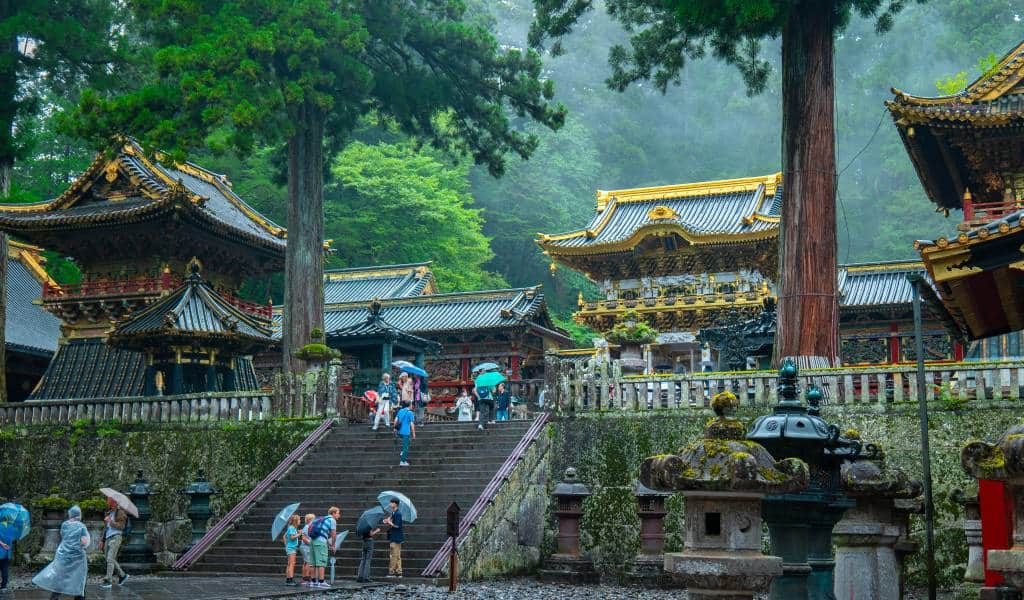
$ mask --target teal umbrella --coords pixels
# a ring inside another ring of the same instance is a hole
[[[29,512],[22,505],[14,503],[5,503],[0,506],[0,539],[6,543],[19,540],[23,538],[29,533],[30,527],[30,519]]]
[[[488,387],[492,387],[506,380],[506,377],[502,374],[498,372],[486,372],[475,379],[474,383],[477,388]]]
[[[293,503],[283,508],[274,519],[271,531],[271,539],[274,540],[278,539],[286,528],[290,518],[298,509],[301,503]]]

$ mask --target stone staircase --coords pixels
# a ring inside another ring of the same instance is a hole
[[[420,518],[407,526],[403,554],[404,577],[418,577],[446,540],[446,508],[451,501],[457,501],[465,514],[530,427],[532,421],[508,421],[478,432],[475,423],[433,423],[419,429],[410,449],[410,467],[398,467],[399,447],[391,431],[372,432],[365,424],[338,425],[242,517],[240,521],[188,569],[193,573],[221,573],[271,575],[283,574],[285,559],[282,543],[269,540],[270,525],[277,512],[289,503],[302,502],[299,514],[312,512],[320,516],[333,504],[343,510],[338,530],[351,530],[337,555],[336,577],[353,578],[359,561],[360,540],[354,525],[362,511],[375,505],[378,492],[392,489],[406,494],[417,506]],[[387,574],[387,544],[384,535],[378,535],[371,577],[382,578]]]

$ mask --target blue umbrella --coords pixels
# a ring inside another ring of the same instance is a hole
[[[387,509],[391,500],[396,498],[399,502],[399,511],[401,514],[404,522],[413,523],[417,517],[417,511],[411,500],[403,494],[393,491],[381,491],[377,497],[378,501],[383,508]]]
[[[288,521],[293,514],[298,510],[300,503],[294,503],[283,508],[274,519],[271,530],[271,539],[274,540],[278,539],[286,528]]]
[[[502,368],[498,364],[491,362],[485,362],[477,365],[472,368],[472,373],[476,373],[484,371],[500,370]]]
[[[337,533],[334,546],[334,550],[337,551],[340,547],[342,543],[347,536],[350,530],[345,530]]]
[[[16,541],[22,539],[29,533],[30,527],[30,516],[28,511],[22,505],[14,503],[5,503],[0,506],[0,537]]]
[[[422,377],[426,377],[429,375],[426,371],[412,363],[402,360],[392,361],[392,367],[398,368],[402,371],[415,375],[418,375]]]
[[[477,377],[474,382],[477,388],[492,387],[506,380],[506,378],[503,374],[496,372],[487,372]]]
[[[382,523],[385,517],[385,512],[382,507],[376,506],[363,512],[357,522],[356,527],[356,531],[361,535],[366,535],[373,529],[378,528]]]

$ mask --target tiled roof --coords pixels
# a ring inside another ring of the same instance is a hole
[[[518,288],[488,291],[428,295],[382,301],[381,317],[393,327],[418,335],[493,329],[503,329],[534,325],[547,329],[552,327],[541,290],[538,286],[529,288]],[[329,336],[336,331],[344,330],[365,321],[367,316],[367,304],[361,302],[329,305],[325,307],[325,330]]]
[[[549,253],[554,254],[580,249],[599,251],[606,248],[613,249],[635,241],[643,229],[675,231],[693,244],[726,243],[777,237],[782,198],[781,173],[769,176],[637,189],[598,192],[598,211],[585,229],[554,235],[542,234],[536,242]]]
[[[340,343],[377,338],[388,338],[414,348],[426,351],[441,352],[441,345],[436,342],[417,336],[393,326],[378,315],[374,315],[372,308],[365,308],[362,320],[342,329],[329,330],[326,336],[329,345],[334,345],[335,341]]]
[[[0,204],[0,227],[11,230],[70,228],[143,219],[181,209],[220,232],[283,255],[285,244],[285,230],[262,216],[234,193],[227,178],[191,163],[164,166],[146,158],[140,147],[133,142],[127,142],[121,152],[109,160],[101,153],[88,169],[59,197],[50,201],[33,204]],[[125,197],[93,199],[85,193],[94,183],[105,178],[110,182],[124,178],[131,193]]]
[[[114,345],[126,347],[141,347],[155,339],[178,337],[225,340],[230,339],[252,344],[272,344],[271,330],[230,304],[204,282],[198,273],[198,266],[193,266],[194,270],[180,287],[147,307],[130,315],[127,319],[117,324],[111,335],[111,341]]]
[[[141,396],[143,392],[143,378],[145,370],[145,357],[142,353],[112,348],[99,339],[79,339],[60,346],[36,389],[28,399],[37,400]]]
[[[367,301],[377,298],[383,299],[416,296],[436,291],[429,262],[420,263],[341,269],[326,271],[324,278],[324,300],[326,304],[350,302]]]
[[[909,305],[913,300],[913,287],[907,277],[912,274],[925,274],[923,263],[912,261],[889,262],[840,265],[838,272],[838,287],[840,295],[839,303],[841,308],[849,309],[899,305]]]
[[[42,296],[42,281],[54,283],[43,270],[37,248],[14,242],[8,242],[6,325],[6,345],[9,350],[47,354],[51,354],[57,349],[57,342],[60,332],[60,320],[34,302]]]

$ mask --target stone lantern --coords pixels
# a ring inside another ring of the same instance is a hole
[[[153,493],[152,487],[144,477],[142,470],[138,470],[136,480],[127,489],[127,494],[138,510],[138,517],[132,519],[132,532],[121,551],[122,562],[133,566],[137,569],[154,564],[156,560],[146,540],[147,524],[151,515],[150,498]]]
[[[192,542],[189,547],[193,546],[203,537],[207,529],[207,524],[213,513],[210,504],[211,496],[219,493],[205,477],[203,470],[199,470],[195,480],[179,493],[189,496],[190,501],[187,513],[192,523]]]
[[[877,449],[842,435],[838,426],[830,424],[820,417],[821,392],[812,386],[807,393],[807,406],[797,398],[798,369],[788,357],[779,372],[779,402],[771,414],[760,417],[754,422],[746,437],[763,445],[772,456],[779,458],[798,458],[806,462],[810,470],[810,486],[798,494],[769,495],[764,499],[763,514],[770,533],[772,551],[783,558],[783,574],[772,582],[770,600],[788,600],[794,598],[823,600],[833,595],[832,530],[847,508],[854,506],[854,502],[844,495],[840,486],[840,466],[845,461],[877,458]]]
[[[963,526],[968,549],[968,557],[964,575],[964,581],[975,583],[984,583],[984,564],[982,544],[982,531],[979,498],[977,493],[967,495],[962,489],[955,489],[952,495],[952,499],[963,507]]]
[[[873,461],[862,460],[842,464],[840,472],[841,484],[847,495],[855,500],[856,505],[848,509],[833,531],[833,540],[836,546],[836,561],[834,590],[837,598],[855,597],[859,600],[899,600],[901,596],[902,564],[896,546],[904,532],[905,516],[896,506],[895,500],[916,498],[922,493],[922,483],[908,480],[906,474],[897,468],[885,466],[883,460]]]
[[[987,569],[998,572],[1005,578],[1006,582],[1019,590],[1024,589],[1024,423],[1012,427],[994,444],[977,441],[966,444],[961,451],[961,463],[965,471],[976,479],[1002,481],[1006,483],[1006,491],[1013,513],[1010,525],[1012,529],[1012,548],[1003,550],[990,548],[987,552]],[[988,588],[983,588],[983,595]]]
[[[556,537],[556,553],[547,559],[540,575],[545,580],[588,581],[596,580],[597,576],[589,559],[581,554],[579,540],[579,522],[582,515],[583,500],[591,495],[587,486],[578,481],[576,468],[570,467],[565,470],[562,482],[558,483],[551,494],[555,502],[554,513],[558,521],[558,533]]]
[[[686,498],[684,552],[665,554],[664,567],[667,577],[686,586],[690,600],[752,599],[754,595],[767,589],[773,578],[783,573],[783,558],[762,555],[762,498],[767,494],[798,493],[808,485],[809,469],[800,459],[775,460],[761,444],[744,440],[744,427],[741,421],[726,416],[736,404],[736,396],[728,392],[717,394],[712,403],[718,418],[710,422],[704,432],[704,438],[681,449],[678,455],[665,455],[648,458],[641,465],[640,482],[651,489],[677,491]]]
[[[660,577],[663,572],[664,560],[664,546],[665,540],[664,519],[667,513],[666,501],[673,493],[651,489],[638,482],[634,492],[638,505],[637,513],[640,520],[640,550],[635,560],[633,576],[639,578]]]

